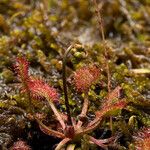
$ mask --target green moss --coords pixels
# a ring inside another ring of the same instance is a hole
[[[95,64],[100,68],[101,72],[100,81],[90,88],[89,94],[90,102],[88,117],[92,119],[94,112],[105,103],[104,97],[108,94],[107,85],[108,80],[106,68],[105,45],[109,51],[107,57],[110,69],[111,89],[112,90],[119,85],[122,89],[120,96],[125,98],[128,104],[127,108],[118,114],[121,116],[113,118],[113,126],[121,125],[120,131],[123,137],[131,137],[127,132],[131,131],[131,134],[136,131],[141,127],[150,126],[149,108],[150,104],[150,88],[149,67],[150,69],[149,17],[150,13],[149,0],[137,1],[125,1],[125,6],[118,1],[107,1],[103,3],[103,9],[101,9],[104,24],[104,28],[106,39],[106,44],[100,39],[97,26],[97,19],[95,13],[95,8],[92,2],[83,0],[73,1],[66,0],[58,1],[53,0],[45,1],[37,1],[17,0],[13,1],[5,0],[1,0],[0,3],[0,113],[5,114],[0,125],[0,129],[3,129],[3,123],[7,122],[6,127],[11,128],[9,134],[7,130],[0,130],[0,141],[4,148],[8,149],[6,145],[12,145],[9,142],[5,144],[5,139],[14,140],[9,137],[14,137],[15,133],[13,126],[17,128],[17,123],[21,123],[18,130],[24,129],[26,124],[31,124],[29,119],[25,120],[24,111],[28,113],[30,107],[26,96],[19,91],[19,82],[13,70],[13,65],[17,56],[23,55],[30,61],[31,65],[30,72],[35,72],[35,75],[44,77],[53,86],[57,88],[60,94],[61,111],[65,111],[62,83],[62,58],[67,47],[72,43],[77,43],[77,47],[73,49],[68,58],[67,63],[68,90],[70,94],[69,101],[71,106],[71,110],[74,116],[80,111],[83,98],[78,92],[75,92],[70,75],[77,69],[88,64]],[[52,116],[46,103],[41,100],[37,101],[33,99],[33,104],[37,112],[41,112],[48,116]],[[131,149],[134,147],[131,141],[125,138],[125,145],[119,145],[123,149]],[[81,145],[75,145],[78,148],[85,146],[89,147],[85,138]],[[107,117],[103,123],[103,128],[109,127],[109,122]],[[50,117],[44,120],[47,124],[53,121]],[[23,138],[18,135],[14,138]],[[109,114],[118,113],[114,111]],[[123,10],[127,10],[125,14]],[[8,111],[11,115],[7,115]],[[29,130],[27,126],[25,130]],[[127,124],[126,129],[124,125]]]

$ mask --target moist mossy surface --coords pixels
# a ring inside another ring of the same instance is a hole
[[[126,108],[121,111],[118,116],[112,118],[113,122],[113,129],[110,130],[109,117],[103,120],[100,127],[92,134],[99,138],[106,138],[119,131],[119,137],[113,148],[122,150],[131,149],[134,145],[133,135],[141,128],[150,126],[150,35],[150,4],[149,0],[110,0],[103,1],[98,5],[102,5],[101,13],[103,21],[106,43],[102,42],[99,32],[96,13],[94,4],[89,0],[34,0],[0,0],[0,149],[5,150],[9,149],[18,139],[24,140],[34,150],[47,150],[54,149],[59,139],[46,135],[40,130],[36,121],[29,117],[30,113],[30,107],[26,95],[20,92],[20,84],[17,78],[13,67],[17,57],[22,56],[26,57],[30,64],[29,72],[35,76],[44,78],[46,82],[56,88],[60,94],[60,100],[56,107],[61,111],[65,112],[65,107],[63,91],[62,76],[62,61],[65,50],[73,43],[78,44],[78,47],[74,48],[67,59],[67,80],[69,88],[68,92],[71,114],[75,116],[80,113],[83,99],[82,95],[76,91],[74,86],[71,82],[71,74],[79,68],[88,64],[96,64],[101,70],[100,81],[91,87],[89,92],[90,104],[88,114],[89,121],[93,119],[95,111],[102,106],[105,101],[104,97],[108,94],[107,83],[107,74],[105,54],[104,50],[106,45],[108,50],[107,58],[110,70],[111,90],[118,86],[122,87],[120,97],[125,99],[128,104]],[[53,114],[45,102],[33,99],[33,103],[36,113],[42,116],[45,124],[54,127],[56,123],[54,119]],[[83,149],[82,145],[85,145],[86,140],[76,144],[76,150]],[[90,149],[96,150],[101,148],[91,145]]]

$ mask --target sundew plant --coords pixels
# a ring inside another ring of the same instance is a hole
[[[134,0],[35,0],[0,0],[0,150],[79,150],[150,150],[150,44],[150,40],[149,36],[150,32],[150,0],[144,0],[140,1]]]
[[[88,94],[90,87],[98,81],[101,75],[99,68],[93,64],[89,65],[90,66],[83,67],[77,70],[73,74],[73,80],[72,84],[78,92],[83,94],[84,99],[81,112],[76,119],[71,114],[68,100],[67,85],[66,81],[65,64],[65,59],[67,59],[67,55],[73,46],[72,46],[67,49],[66,54],[64,58],[63,65],[63,83],[65,99],[66,112],[60,112],[55,105],[57,101],[59,104],[59,94],[56,89],[48,85],[45,81],[34,76],[30,75],[28,71],[29,65],[28,61],[23,57],[17,58],[15,68],[22,85],[21,92],[26,93],[30,104],[31,109],[33,109],[32,100],[33,98],[39,100],[46,100],[53,112],[56,118],[59,123],[59,128],[55,127],[55,130],[47,126],[36,116],[32,110],[32,114],[34,118],[38,123],[42,131],[47,134],[61,139],[60,143],[59,143],[55,149],[58,150],[62,149],[66,144],[70,143],[74,144],[80,142],[86,138],[89,144],[93,143],[103,148],[104,149],[108,149],[108,145],[112,145],[116,139],[117,141],[117,134],[107,139],[98,139],[94,138],[91,134],[96,128],[98,128],[101,122],[106,116],[119,114],[117,113],[113,113],[124,108],[127,104],[124,99],[120,99],[114,102],[113,99],[115,98],[119,99],[115,93],[120,92],[118,87],[108,95],[101,109],[97,109],[94,119],[90,120],[87,119],[87,115],[89,107],[89,98]],[[73,150],[74,145],[69,145]],[[66,119],[64,119],[65,114],[67,115]]]

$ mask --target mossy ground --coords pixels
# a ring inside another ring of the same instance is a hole
[[[92,118],[94,111],[104,103],[103,99],[107,93],[107,79],[105,66],[104,49],[104,44],[99,36],[98,26],[95,11],[95,7],[91,1],[79,0],[48,0],[38,0],[34,1],[30,0],[1,0],[0,3],[0,145],[2,150],[8,149],[17,139],[25,140],[31,146],[33,150],[45,150],[52,149],[59,140],[48,136],[47,136],[39,130],[37,123],[29,119],[26,114],[29,112],[29,105],[26,96],[19,91],[19,83],[13,69],[13,65],[17,56],[23,55],[30,61],[30,72],[45,79],[50,84],[58,89],[61,99],[59,107],[61,111],[65,111],[64,99],[62,89],[62,61],[63,55],[67,47],[72,43],[76,43],[81,45],[71,53],[67,61],[67,69],[68,77],[74,71],[82,66],[92,63],[97,64],[101,69],[101,79],[99,83],[92,87],[89,93],[91,102],[89,110],[89,118]],[[149,0],[144,0],[140,1],[136,0],[107,0],[102,2],[102,8],[103,24],[109,53],[108,56],[111,78],[111,90],[119,85],[122,89],[122,95],[128,103],[127,108],[121,112],[120,116],[113,119],[113,133],[119,129],[121,136],[118,142],[120,149],[128,149],[132,147],[132,137],[133,133],[138,131],[141,127],[150,126],[150,36],[150,4]],[[73,85],[69,84],[70,88],[69,95],[71,113],[75,115],[80,112],[82,96],[75,92]],[[53,125],[54,120],[51,119],[52,114],[46,104],[40,101],[33,100],[36,111],[45,115],[45,123]],[[98,138],[104,136],[109,136],[110,129],[108,120],[106,118],[103,122],[101,127],[94,133]]]

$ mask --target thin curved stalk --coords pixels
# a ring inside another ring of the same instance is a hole
[[[75,134],[81,135],[86,134],[91,132],[97,128],[101,122],[102,118],[100,119],[94,120],[90,126],[88,126],[85,128],[81,130],[77,131],[77,133]]]
[[[48,100],[48,102],[52,110],[57,118],[57,119],[60,123],[63,129],[64,130],[65,130],[66,126],[63,119],[62,118],[60,114],[55,106],[51,101],[52,100]]]
[[[49,128],[45,125],[36,117],[35,118],[39,125],[41,130],[46,134],[52,136],[60,138],[64,138],[66,136],[64,134],[57,131],[53,130]]]
[[[94,143],[101,147],[105,150],[109,150],[108,149],[107,145],[104,144],[107,143],[107,139],[102,140],[104,139],[100,140],[93,138],[95,137],[89,136],[89,140]],[[109,141],[109,140],[108,139],[108,141]]]
[[[63,60],[63,65],[62,69],[63,75],[63,86],[65,101],[66,110],[68,117],[68,124],[71,125],[72,125],[71,115],[70,110],[68,98],[67,86],[66,79],[66,65],[67,57],[69,53],[73,46],[72,44],[71,46],[69,46],[64,55]]]
[[[64,139],[59,143],[55,149],[56,150],[61,150],[62,146],[63,148],[65,144],[71,140],[70,138],[66,138]]]
[[[97,0],[93,0],[96,10],[97,19],[99,26],[99,30],[101,34],[102,40],[104,44],[104,51],[105,55],[104,53],[106,62],[106,68],[107,76],[108,84],[107,82],[108,93],[110,93],[111,89],[110,90],[111,84],[111,80],[110,71],[109,64],[107,56],[108,56],[108,49],[106,43],[104,31],[102,19],[99,7],[98,6]]]
[[[80,115],[84,117],[85,117],[88,110],[89,101],[88,98],[88,92],[86,92],[85,95],[83,106],[82,111]]]
[[[82,110],[79,116],[83,117],[87,117],[86,116],[88,109],[89,103],[88,96],[88,92],[86,92],[85,95],[83,105]],[[83,123],[83,122],[79,120],[77,124],[77,127],[81,127]]]

